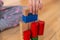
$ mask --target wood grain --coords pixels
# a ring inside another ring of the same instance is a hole
[[[39,18],[40,20],[44,20],[45,21],[45,25],[44,34],[43,36],[39,36],[39,40],[41,39],[42,40],[60,40],[60,0],[58,1],[54,0],[56,1],[52,0],[54,1],[49,0],[48,1],[46,0],[47,4],[48,3],[50,4],[44,5],[43,4],[44,8],[43,6],[42,10],[39,10]],[[0,40],[20,40],[20,36],[21,38],[20,33],[20,27],[15,27],[17,28],[12,28],[4,31],[0,33]],[[48,2],[50,1],[50,3]],[[44,0],[44,2],[45,2],[45,1]]]

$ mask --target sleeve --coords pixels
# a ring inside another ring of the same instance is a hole
[[[10,9],[15,11],[10,11],[9,9],[9,16],[7,12],[4,16],[4,19],[1,19],[0,22],[0,29],[1,31],[7,28],[15,26],[18,24],[19,24],[19,22],[21,19],[22,15],[22,11],[21,7],[15,7],[12,9]]]

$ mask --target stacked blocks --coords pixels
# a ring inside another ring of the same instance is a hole
[[[43,35],[44,31],[44,27],[45,23],[44,21],[40,21],[36,22],[32,22],[31,25],[31,29],[26,31],[25,30],[23,36],[24,34],[24,40],[30,40],[30,36],[31,38],[31,40],[38,40],[38,35]]]
[[[30,40],[38,40],[38,23],[36,22],[32,22],[31,25],[31,30],[30,28],[31,32],[31,35],[32,39]]]
[[[44,29],[44,23],[45,25],[44,21],[40,21],[34,22],[35,21],[38,19],[38,15],[36,14],[32,15],[34,14],[30,13],[26,16],[22,15],[22,21],[25,23],[27,23],[31,22],[31,26],[29,30],[23,32],[23,36],[24,40],[30,40],[30,36],[31,38],[31,40],[38,40],[38,35],[43,35]]]
[[[36,21],[38,19],[38,15],[34,14],[34,15],[31,13],[29,13],[28,16],[24,16],[23,14],[22,19],[25,23]]]
[[[38,21],[36,22],[32,22],[31,25],[31,35],[32,39],[30,40],[38,40],[38,35],[43,35],[44,31],[44,26],[45,22],[43,21]]]

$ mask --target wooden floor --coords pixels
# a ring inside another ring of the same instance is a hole
[[[44,34],[43,36],[39,36],[39,40],[41,39],[42,40],[60,40],[60,0],[58,1],[54,1],[50,3],[49,2],[46,6],[45,4],[43,8],[40,12],[39,10],[39,18],[40,20],[44,20],[45,21],[45,25]],[[0,33],[0,40],[20,40],[20,28],[18,27],[14,28],[12,28],[4,31]]]

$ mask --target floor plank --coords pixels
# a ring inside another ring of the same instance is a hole
[[[39,11],[39,18],[40,20],[44,20],[45,21],[45,25],[44,34],[43,36],[39,36],[39,40],[41,39],[42,40],[60,40],[60,2],[59,1],[55,2],[53,0],[53,2],[46,5],[44,5],[43,9]],[[20,28],[18,27],[14,28],[12,28],[4,31],[0,33],[0,40],[20,40]],[[49,1],[50,0],[48,0],[48,1]]]

